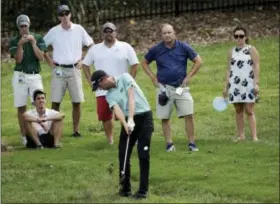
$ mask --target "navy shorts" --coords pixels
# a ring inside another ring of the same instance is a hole
[[[44,148],[45,147],[52,148],[54,144],[54,139],[53,134],[52,136],[50,132],[49,132],[45,134],[41,134],[39,137],[39,139],[40,141]],[[31,137],[27,135],[26,138],[27,138],[27,142],[26,147],[29,148],[36,148],[37,146],[35,142],[33,141],[32,137]]]

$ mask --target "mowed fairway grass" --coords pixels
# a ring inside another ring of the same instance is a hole
[[[277,37],[255,39],[252,43],[259,51],[261,60],[260,85],[260,103],[256,104],[256,112],[259,142],[251,142],[250,131],[246,119],[246,141],[237,143],[232,140],[236,136],[235,113],[231,104],[225,112],[216,112],[212,107],[213,98],[222,94],[226,69],[227,50],[234,44],[218,44],[202,47],[198,45],[194,47],[202,57],[204,64],[191,83],[191,92],[195,101],[196,142],[201,151],[193,153],[188,152],[183,120],[177,118],[174,109],[172,119],[172,131],[176,152],[165,153],[165,144],[160,121],[155,118],[155,130],[152,137],[151,152],[150,187],[149,198],[138,202],[165,203],[185,203],[189,202],[204,203],[239,203],[250,202],[279,203],[279,75],[279,42]],[[120,124],[116,121],[114,132],[115,144],[111,146],[107,144],[101,125],[97,120],[95,99],[88,84],[84,81],[85,103],[82,104],[82,116],[80,127],[82,138],[71,138],[72,126],[71,105],[68,92],[64,98],[61,109],[66,114],[64,132],[62,140],[63,148],[59,149],[27,150],[20,144],[16,110],[13,106],[13,96],[11,81],[14,64],[3,63],[1,68],[2,84],[2,107],[1,111],[2,119],[2,139],[9,145],[13,146],[13,150],[2,154],[1,179],[2,189],[1,193],[2,203],[14,202],[33,203],[82,203],[137,202],[131,198],[122,198],[118,196],[118,143]],[[155,90],[150,80],[140,67],[136,79],[142,89],[155,113]],[[138,187],[139,172],[136,148],[134,148],[131,160],[132,166],[132,191],[136,191]],[[51,69],[43,62],[43,80],[46,93],[50,96],[50,87]],[[109,173],[108,168],[111,163],[114,167],[113,172]],[[139,59],[143,60],[143,55],[139,55]],[[155,72],[155,63],[151,67]]]

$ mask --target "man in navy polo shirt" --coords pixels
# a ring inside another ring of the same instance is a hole
[[[145,56],[145,58],[142,63],[143,69],[150,78],[157,89],[157,108],[156,106],[157,117],[162,120],[162,127],[166,142],[166,152],[175,151],[175,147],[172,141],[170,119],[174,103],[176,108],[178,118],[185,118],[185,125],[188,138],[188,149],[191,151],[199,151],[194,140],[194,136],[193,99],[189,91],[188,85],[191,79],[201,66],[202,62],[200,57],[191,46],[186,43],[176,40],[175,32],[173,28],[170,24],[163,24],[161,32],[162,32],[162,41],[158,44],[151,48]],[[157,75],[154,74],[149,67],[149,65],[152,61],[156,61],[157,69]],[[191,70],[187,75],[187,62],[189,58],[193,63]]]

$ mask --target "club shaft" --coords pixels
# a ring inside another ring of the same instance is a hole
[[[128,147],[129,143],[130,135],[128,135],[126,147],[125,156],[124,160],[123,171],[122,170],[123,174],[125,174],[125,170],[127,158]]]

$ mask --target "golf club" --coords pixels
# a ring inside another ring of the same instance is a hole
[[[124,184],[123,183],[125,179],[125,170],[127,158],[128,147],[130,138],[130,134],[128,134],[126,147],[125,154],[124,162],[122,171],[121,172],[120,184]]]

